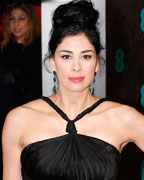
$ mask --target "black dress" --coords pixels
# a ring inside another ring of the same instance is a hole
[[[115,180],[117,175],[119,161],[120,159],[120,154],[118,150],[112,145],[100,139],[86,135],[78,134],[74,124],[74,122],[82,118],[83,116],[92,111],[101,103],[105,101],[105,98],[101,99],[85,110],[77,116],[74,120],[70,120],[65,113],[48,98],[46,97],[41,97],[45,101],[60,114],[61,117],[67,121],[68,121],[67,125],[66,130],[69,133],[58,137],[48,139],[32,143],[25,147],[22,152],[21,156],[22,174],[23,180]]]
[[[1,107],[0,113],[5,111],[6,114],[12,109],[25,103],[41,97],[42,93],[42,89],[41,70],[41,40],[40,38],[36,38],[33,43],[32,43],[26,47],[23,46],[23,44],[20,44],[11,40],[6,47],[5,47],[3,51],[0,51],[0,91],[1,93],[0,98],[1,100],[0,105],[0,109]]]

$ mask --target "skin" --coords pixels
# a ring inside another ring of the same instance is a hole
[[[70,119],[74,119],[79,113],[96,102],[99,98],[91,95],[89,89],[89,85],[93,78],[94,72],[98,70],[99,59],[97,56],[93,46],[84,34],[78,34],[78,35],[65,37],[58,46],[54,56],[51,56],[50,61],[51,68],[57,72],[59,83],[59,88],[57,94],[51,96],[50,99],[65,112]],[[50,107],[47,103],[40,99],[38,99],[17,108],[8,113],[4,126],[2,138],[3,148],[3,163],[4,167],[3,176],[3,180],[22,180],[20,168],[21,168],[20,159],[21,152],[28,144],[39,141],[59,136],[66,134],[65,130],[67,122],[58,115],[55,110]],[[101,104],[93,111],[85,116],[80,120],[75,123],[77,129],[79,134],[83,134],[97,138],[98,138],[114,146],[120,153],[128,142],[133,142],[144,152],[144,116],[131,107],[117,103],[108,101],[106,101]],[[85,77],[81,82],[72,82],[70,77]]]
[[[10,15],[9,20],[10,18],[9,23],[9,25],[11,33],[15,36],[16,41],[19,43],[23,43],[24,41],[25,36],[29,29],[29,20],[27,15],[26,12],[25,13],[22,9],[18,8],[14,8],[16,9],[13,9]]]

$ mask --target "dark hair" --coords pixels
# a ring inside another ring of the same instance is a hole
[[[61,43],[62,39],[67,36],[71,35],[75,35],[81,33],[85,33],[85,35],[89,38],[90,42],[94,45],[97,55],[99,55],[102,48],[102,44],[101,46],[99,31],[97,27],[98,20],[99,16],[99,12],[95,9],[94,8],[92,2],[89,0],[74,0],[66,4],[60,5],[55,11],[53,17],[53,21],[51,33],[51,37],[49,43],[49,53],[53,55],[54,55],[56,49],[59,43]]]

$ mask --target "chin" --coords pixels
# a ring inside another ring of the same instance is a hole
[[[72,89],[67,89],[70,91],[74,93],[81,93],[87,90],[87,88],[70,88]]]

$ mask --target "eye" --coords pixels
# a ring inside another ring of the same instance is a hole
[[[91,59],[93,57],[90,55],[84,55],[83,54],[82,59],[88,60],[86,59]]]
[[[14,17],[10,16],[9,21],[13,21],[14,19]]]
[[[69,55],[63,55],[62,58],[66,60],[70,60],[71,58],[71,56]]]
[[[26,18],[23,17],[19,18],[19,20],[26,20],[24,19]]]
[[[21,16],[20,18],[19,16],[19,20],[25,20],[27,18],[25,16]]]

